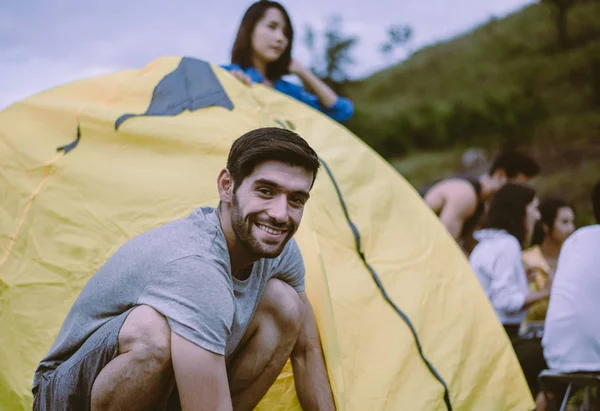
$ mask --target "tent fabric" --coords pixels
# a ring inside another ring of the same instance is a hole
[[[333,392],[338,410],[445,410],[443,386],[435,379],[421,358],[409,327],[386,301],[356,248],[356,239],[337,194],[336,185],[360,239],[360,250],[392,301],[411,320],[425,356],[447,384],[453,410],[532,410],[533,402],[511,345],[461,251],[414,189],[394,169],[344,127],[311,108],[263,85],[245,86],[220,67],[209,66],[232,105],[186,106],[174,113],[130,118],[115,129],[115,122],[125,113],[146,113],[162,81],[182,65],[204,67],[202,62],[172,57],[159,59],[140,70],[126,70],[57,87],[14,104],[0,113],[0,306],[0,409],[31,410],[31,381],[38,362],[47,353],[67,312],[85,283],[119,246],[137,234],[188,214],[199,205],[217,205],[216,175],[225,164],[230,144],[243,133],[262,126],[291,127],[308,141],[331,171],[336,183],[325,172],[318,175],[297,236],[307,270],[306,289],[315,310]],[[293,373],[289,362],[257,410],[301,410],[294,388]]]
[[[185,109],[191,111],[210,106],[221,106],[233,110],[233,105],[208,63],[200,60],[184,57],[174,71],[163,78],[158,84],[154,90],[149,108],[142,116],[154,116],[159,115],[172,116],[180,113]],[[115,123],[116,130],[122,123],[129,118],[136,116],[135,114],[125,114],[117,119]]]
[[[321,162],[332,181],[344,212],[346,218],[355,238],[356,250],[366,268],[367,268],[380,291],[383,297],[394,310],[399,315],[409,328],[413,336],[419,354],[425,364],[434,377],[441,383],[444,389],[444,402],[448,411],[452,411],[452,406],[449,396],[448,387],[446,383],[439,373],[431,363],[424,355],[420,341],[413,324],[403,311],[402,312],[390,297],[376,272],[366,259],[361,246],[360,234],[348,213],[348,210],[338,186],[330,169],[324,161],[320,159]]]

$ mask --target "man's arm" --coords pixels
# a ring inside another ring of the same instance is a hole
[[[306,410],[335,410],[335,406],[326,368],[318,330],[313,310],[304,292],[298,293],[305,306],[305,315],[304,324],[301,330],[291,356],[297,394],[302,408]]]
[[[171,332],[171,355],[176,384],[178,388],[182,411],[232,411],[232,404],[229,389],[224,356],[212,353],[198,346],[177,334]]]

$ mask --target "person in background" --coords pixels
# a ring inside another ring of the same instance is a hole
[[[592,204],[597,224],[580,228],[565,241],[560,254],[546,318],[543,340],[544,355],[550,368],[562,372],[575,372],[579,371],[600,372],[600,300],[600,180],[595,186],[592,193]]]
[[[439,217],[443,224],[467,254],[471,251],[474,245],[473,232],[478,225],[485,210],[485,202],[490,198],[507,183],[520,183],[525,184],[539,173],[540,169],[537,163],[530,156],[514,151],[503,153],[496,158],[487,173],[478,178],[458,177],[444,179],[421,191],[422,196],[427,204]]]
[[[349,99],[338,96],[335,92],[313,73],[298,61],[292,58],[292,50],[294,33],[290,18],[285,8],[281,4],[274,1],[261,0],[251,5],[243,17],[232,49],[231,64],[223,67],[240,80],[247,84],[260,83],[273,88],[310,106],[320,111],[339,122],[346,122],[351,118],[354,112],[354,106]],[[293,74],[299,77],[306,88],[310,89],[312,93],[307,91],[301,86],[286,81],[281,78],[288,74]]]
[[[535,225],[540,216],[538,208],[538,200],[535,196],[535,191],[530,187],[517,184],[507,184],[493,197],[482,230],[476,231],[474,235],[478,242],[469,258],[470,264],[492,304],[500,321],[504,326],[510,338],[517,336],[520,323],[524,318],[529,307],[536,302],[549,297],[549,287],[539,291],[529,292],[527,278],[521,258],[523,246],[529,242]]]
[[[512,343],[533,396],[538,396],[537,376],[547,366],[545,365],[540,340],[521,341],[518,334],[520,326],[530,306],[549,297],[551,281],[547,282],[545,288],[537,291],[530,291],[522,259],[522,250],[530,241],[535,224],[539,218],[538,201],[533,188],[517,184],[506,184],[492,198],[483,229],[475,232],[475,237],[478,241],[469,258],[470,265],[479,280],[497,315]]]
[[[532,241],[533,246],[523,253],[523,261],[529,278],[530,288],[534,291],[544,289],[547,283],[554,275],[559,254],[564,241],[575,231],[575,216],[573,208],[562,199],[550,198],[541,203],[540,208],[541,218],[536,225]],[[526,317],[527,323],[544,321],[548,305],[548,300],[542,300],[530,307]]]
[[[542,340],[543,352],[548,367],[552,370],[564,373],[579,372],[600,373],[600,309],[600,236],[600,180],[592,190],[592,203],[596,224],[578,229],[564,242],[560,252],[545,322],[544,333]],[[559,385],[546,392],[547,398],[561,404],[567,388]],[[538,400],[537,410],[542,411],[548,408],[545,396]]]

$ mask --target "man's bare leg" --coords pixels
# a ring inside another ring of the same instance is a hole
[[[292,351],[304,320],[304,305],[297,293],[291,286],[277,279],[270,279],[267,284],[263,297],[255,314],[244,336],[232,358],[228,361],[227,368],[233,407],[235,411],[252,410],[256,406],[274,382],[284,366]]]
[[[119,333],[119,354],[103,368],[93,384],[91,398],[91,411],[118,410],[148,410],[165,401],[170,393],[174,384],[174,377],[171,363],[170,348],[171,331],[166,319],[151,307],[142,305],[132,310],[125,321]]]

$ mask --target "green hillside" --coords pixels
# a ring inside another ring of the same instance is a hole
[[[438,177],[459,172],[461,152],[468,147],[482,147],[492,154],[504,147],[520,147],[531,151],[542,165],[544,174],[536,182],[542,196],[550,194],[558,195],[574,202],[580,214],[579,223],[591,222],[588,194],[594,181],[600,179],[600,1],[579,1],[569,10],[567,25],[569,43],[566,49],[559,46],[553,9],[545,4],[531,5],[501,20],[492,19],[472,32],[447,42],[434,45],[421,50],[401,64],[377,73],[366,79],[347,85],[346,92],[356,104],[356,114],[348,127],[390,161],[416,186]]]

